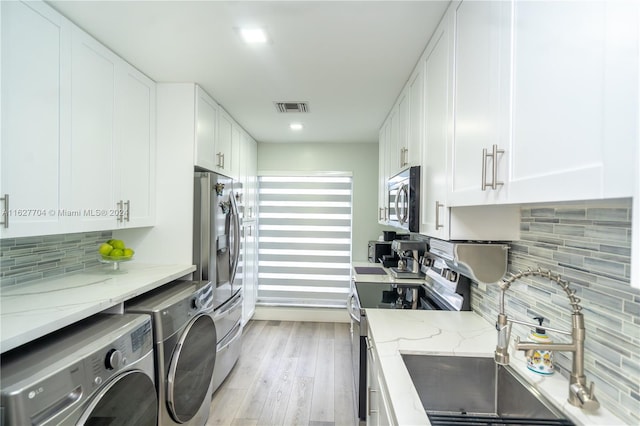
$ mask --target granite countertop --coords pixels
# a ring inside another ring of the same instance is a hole
[[[113,307],[129,299],[189,274],[195,270],[195,265],[160,265],[130,262],[121,264],[119,271],[114,271],[109,264],[52,279],[48,279],[2,289],[0,296],[0,349],[2,353],[97,313]]]
[[[376,352],[383,378],[385,391],[389,398],[392,419],[399,425],[430,425],[429,421],[423,409],[421,402],[402,359],[402,354],[418,354],[493,357],[497,337],[494,325],[472,312],[451,312],[435,311],[367,309],[367,316],[373,348]],[[576,424],[591,425],[616,425],[624,423],[609,411],[601,407],[595,414],[588,414],[567,402],[568,390],[568,379],[558,374],[543,376],[527,370],[524,354],[511,348],[510,352],[511,356],[511,366],[563,412]]]

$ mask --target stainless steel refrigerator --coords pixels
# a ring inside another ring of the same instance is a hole
[[[194,210],[193,261],[196,266],[194,280],[211,281],[214,285],[214,307],[213,316],[217,334],[216,361],[213,374],[214,392],[232,369],[239,356],[241,346],[242,324],[242,274],[239,270],[242,250],[241,215],[242,185],[228,177],[211,172],[195,172],[194,183]]]

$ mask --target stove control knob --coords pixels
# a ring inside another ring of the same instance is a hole
[[[447,279],[452,282],[457,282],[458,278],[458,273],[450,270]]]
[[[105,360],[105,367],[109,370],[113,370],[122,367],[123,361],[122,353],[116,349],[111,349],[107,354]]]

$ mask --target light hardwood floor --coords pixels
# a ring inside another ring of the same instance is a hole
[[[337,323],[270,321],[249,321],[244,333],[241,356],[231,373],[214,395],[207,426],[219,425],[232,426],[243,425],[262,426],[275,425],[298,426],[357,426],[354,398],[350,348],[349,324]]]

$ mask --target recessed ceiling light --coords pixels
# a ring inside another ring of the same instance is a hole
[[[303,125],[300,123],[291,123],[289,126],[291,130],[296,131],[302,130],[303,129]]]
[[[260,28],[240,28],[240,33],[245,42],[251,44],[267,43],[267,38],[266,34],[264,30]]]

